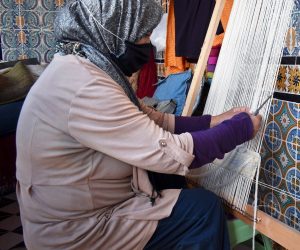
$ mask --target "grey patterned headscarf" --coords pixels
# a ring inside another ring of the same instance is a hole
[[[54,33],[59,45],[58,50],[63,54],[75,54],[86,57],[93,63],[103,70],[122,87],[132,102],[139,107],[138,101],[125,75],[112,60],[110,56],[111,53],[118,57],[124,53],[126,49],[124,41],[135,42],[150,33],[158,24],[162,16],[162,8],[153,0],[71,0],[58,14],[55,20],[54,27]]]

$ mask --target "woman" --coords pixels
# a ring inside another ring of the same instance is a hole
[[[176,118],[172,115],[162,114],[146,107],[137,100],[126,78],[146,63],[150,53],[149,35],[159,22],[163,12],[154,0],[72,0],[60,12],[55,22],[55,34],[58,41],[60,54],[55,55],[53,60],[32,88],[23,106],[17,129],[17,192],[20,208],[25,242],[28,249],[212,249],[228,249],[229,245],[224,216],[218,197],[203,189],[165,189],[159,192],[151,185],[148,175],[154,172],[184,176],[190,167],[198,167],[219,158],[239,144],[250,139],[259,127],[259,119],[236,109],[216,117]]]

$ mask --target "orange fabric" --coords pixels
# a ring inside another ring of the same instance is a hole
[[[165,57],[164,59],[166,68],[165,73],[167,75],[182,72],[186,70],[190,67],[190,65],[186,60],[184,57],[176,57],[175,52],[175,23],[174,4],[174,0],[170,0],[169,3],[168,15],[167,30],[166,42]]]
[[[213,46],[217,46],[222,44],[224,37],[224,32],[225,32],[227,28],[228,22],[230,15],[233,4],[233,0],[226,0],[223,12],[222,11],[221,21],[224,31],[222,34],[216,36],[214,41]]]

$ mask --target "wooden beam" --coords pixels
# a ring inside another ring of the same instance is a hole
[[[195,101],[198,94],[201,86],[201,82],[205,71],[208,59],[213,43],[216,33],[218,26],[220,22],[225,3],[226,0],[216,0],[216,3],[214,9],[208,29],[201,51],[196,67],[192,81],[186,101],[182,115],[185,116],[191,116]]]
[[[259,210],[258,209],[257,216],[257,220],[256,229],[260,232],[289,250],[295,250],[300,249],[300,232],[290,227],[276,219],[265,213]],[[246,223],[253,226],[253,221],[249,219],[249,218],[234,210],[232,210],[232,214]],[[253,217],[253,207],[247,204],[246,213]]]

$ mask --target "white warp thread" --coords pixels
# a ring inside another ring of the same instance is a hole
[[[269,96],[273,94],[280,63],[285,36],[294,4],[294,0],[239,0],[234,2],[218,61],[214,76],[204,111],[205,114],[217,115],[234,107],[246,106],[254,110]],[[233,206],[243,211],[250,194],[251,185],[256,172],[254,219],[257,215],[257,198],[259,169],[260,163],[252,164],[252,171],[248,171],[247,176],[241,175],[241,168],[251,168],[240,163],[238,171],[233,171],[220,161],[217,165],[210,164],[191,173],[191,177],[194,181],[195,179],[205,187],[215,192]],[[271,104],[271,98],[259,113],[263,116],[263,123],[262,128],[253,140],[245,144],[246,148],[254,153],[260,151],[264,131]],[[233,180],[231,185],[224,185],[216,184],[221,175],[228,183],[228,180]],[[255,248],[254,239],[256,224],[254,221],[253,232],[253,248]],[[242,190],[242,194],[235,191]]]

